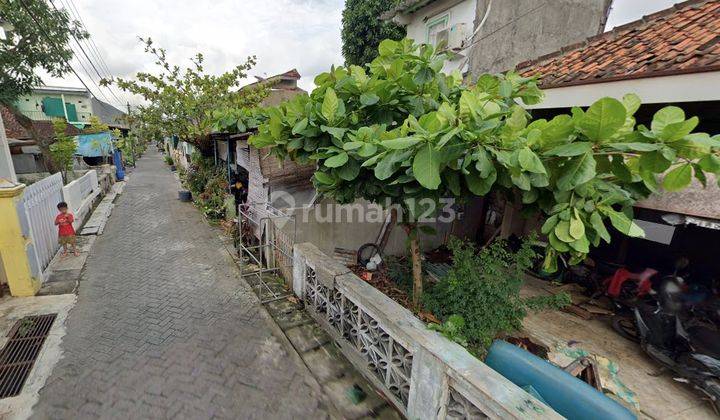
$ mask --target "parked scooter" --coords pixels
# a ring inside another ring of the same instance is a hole
[[[678,276],[666,276],[660,281],[655,294],[657,299],[641,301],[632,308],[632,318],[617,316],[613,321],[613,327],[625,337],[637,339],[645,352],[665,368],[671,370],[675,376],[675,380],[691,384],[707,396],[716,412],[720,414],[720,333],[716,330],[700,325],[685,328],[679,314],[683,307],[684,280]],[[634,338],[631,326],[636,330]]]

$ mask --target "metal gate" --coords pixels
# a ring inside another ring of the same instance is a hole
[[[278,275],[292,282],[293,254],[293,247],[296,236],[296,223],[294,215],[289,215],[267,203],[250,203],[240,206],[238,213],[238,220],[239,238],[236,245],[242,266],[241,274],[247,281],[250,276],[255,278],[247,283],[258,283],[269,292],[269,297],[261,302],[265,303],[282,299],[292,295],[290,292],[282,293],[272,289],[268,284],[263,276],[270,275]]]

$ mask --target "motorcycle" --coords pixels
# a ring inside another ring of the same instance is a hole
[[[690,384],[700,391],[710,400],[715,411],[720,415],[720,332],[706,325],[685,326],[679,315],[683,307],[684,279],[673,274],[662,279],[654,294],[656,299],[641,300],[632,307],[632,316],[618,315],[613,320],[613,326],[621,335],[639,342],[644,352],[676,376],[675,380]]]

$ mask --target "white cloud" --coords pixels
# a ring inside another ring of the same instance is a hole
[[[334,64],[342,64],[340,33],[343,0],[244,0],[238,1],[140,0],[110,1],[73,0],[113,76],[130,77],[138,71],[154,71],[156,67],[151,56],[144,52],[138,36],[151,37],[157,45],[166,49],[170,61],[184,66],[189,64],[188,58],[199,52],[204,53],[206,70],[212,73],[220,73],[242,63],[251,55],[257,56],[257,65],[248,75],[270,76],[296,67],[301,75],[300,85],[307,90],[312,89],[314,77]],[[60,79],[44,78],[47,84],[82,86],[72,74]],[[75,57],[73,65],[93,91],[98,91],[79,66]],[[86,64],[96,80],[94,71]]]
[[[314,77],[334,64],[342,64],[340,31],[343,0],[194,0],[129,0],[119,1],[97,0],[54,0],[58,6],[69,5],[73,1],[113,75],[128,78],[138,71],[155,71],[152,57],[145,53],[137,37],[151,37],[157,45],[166,48],[171,62],[188,65],[188,58],[201,51],[205,56],[207,71],[219,74],[244,61],[248,55],[257,55],[258,64],[249,75],[268,76],[297,68],[303,77],[300,82],[301,87],[311,91]],[[614,0],[607,26],[608,29],[638,19],[644,15],[669,7],[679,0]],[[47,84],[81,86],[75,76],[69,75],[62,79],[44,78]],[[92,90],[97,93],[97,88],[88,79],[75,58],[72,63]],[[131,102],[138,103],[140,98],[129,98]],[[123,101],[130,95],[120,95]],[[96,80],[94,71],[86,64]]]

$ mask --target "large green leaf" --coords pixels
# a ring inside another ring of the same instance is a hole
[[[374,144],[370,143],[366,143],[362,145],[362,146],[357,152],[359,156],[364,157],[369,157],[375,154],[377,150],[377,146]]]
[[[389,56],[393,54],[397,48],[399,44],[398,42],[390,39],[386,39],[379,43],[378,50],[381,56]]]
[[[692,166],[689,164],[684,164],[675,168],[666,174],[663,180],[663,188],[668,191],[672,192],[681,190],[687,187],[690,183],[692,179]]]
[[[679,140],[691,133],[694,128],[698,125],[699,121],[698,117],[693,117],[684,121],[666,124],[658,136],[662,140],[670,142]]]
[[[590,222],[593,228],[597,233],[605,242],[609,243],[611,239],[609,233],[606,228],[601,216],[598,212],[593,212],[590,217]]]
[[[292,134],[296,135],[300,133],[306,129],[308,125],[308,120],[307,118],[303,118],[303,119],[299,121],[293,126],[292,130]]]
[[[489,173],[488,177],[483,177],[475,170],[471,169],[469,173],[465,175],[465,179],[469,190],[474,194],[478,196],[483,196],[487,194],[490,190],[495,182],[497,178],[497,172],[493,171]]]
[[[641,100],[635,93],[630,93],[623,96],[622,102],[626,109],[627,115],[631,116],[634,115],[637,110],[641,105]]]
[[[343,165],[348,161],[348,157],[347,153],[343,152],[340,153],[325,160],[324,165],[328,167],[333,168],[339,167]]]
[[[335,139],[342,140],[344,135],[348,130],[347,128],[333,127],[322,125],[320,126],[321,130],[328,133],[332,135]]]
[[[339,168],[337,173],[343,180],[348,181],[353,181],[359,175],[360,169],[360,165],[355,159],[349,158],[346,164]]]
[[[423,146],[416,155],[413,162],[413,174],[421,185],[426,188],[433,190],[437,189],[441,182],[440,171],[440,157],[438,152],[429,144]]]
[[[475,167],[480,172],[480,176],[484,178],[488,177],[491,172],[495,172],[495,168],[492,162],[486,149],[480,146],[476,150],[473,154],[473,158],[474,158],[476,162]]]
[[[574,217],[571,217],[570,222],[569,229],[569,233],[575,240],[579,239],[585,235],[585,226],[582,221],[579,217],[577,209],[575,209],[575,213]]]
[[[565,220],[560,220],[555,227],[554,232],[557,238],[563,242],[568,243],[575,241],[570,232],[570,222]]]
[[[352,141],[348,142],[343,143],[343,149],[347,151],[355,150],[360,148],[366,144],[366,143],[358,141]]]
[[[579,126],[580,131],[593,141],[604,141],[610,139],[625,123],[627,112],[625,106],[619,101],[613,98],[606,97],[599,100],[592,104],[581,120]]]
[[[538,173],[544,174],[547,173],[545,168],[539,157],[531,150],[526,147],[519,151],[518,160],[521,168],[529,172]]]
[[[283,123],[281,119],[272,117],[269,121],[269,131],[271,136],[276,140],[280,140],[282,136],[283,127]]]
[[[549,150],[544,153],[545,156],[555,156],[568,157],[581,155],[588,152],[592,149],[592,144],[588,142],[573,142],[571,143],[565,144],[557,146]]]
[[[381,143],[385,148],[395,150],[400,150],[408,148],[413,146],[422,141],[422,138],[418,136],[412,136],[408,137],[402,137],[383,141]]]
[[[589,252],[589,241],[587,237],[586,236],[582,236],[582,237],[568,244],[574,250],[581,253],[585,254]]]
[[[640,227],[627,217],[624,213],[618,212],[609,208],[605,208],[601,210],[609,217],[612,224],[617,230],[626,235],[632,237],[644,237],[644,231]]]
[[[720,157],[713,155],[708,155],[700,159],[698,163],[704,171],[710,172],[716,174],[720,174]]]
[[[684,112],[681,108],[674,106],[667,106],[657,111],[654,115],[651,124],[651,130],[656,134],[660,134],[668,124],[681,122],[685,120],[685,116]]]
[[[560,169],[560,175],[557,181],[557,186],[560,191],[568,191],[593,179],[596,174],[596,162],[591,153],[586,153],[582,155],[575,157],[563,166]]]
[[[365,106],[368,106],[373,105],[379,101],[380,100],[379,96],[374,93],[369,92],[371,93],[366,92],[366,93],[361,94],[360,99],[361,104]]]
[[[323,172],[317,171],[314,175],[315,179],[319,182],[326,185],[331,185],[335,182],[333,178],[329,175],[328,174]]]
[[[324,117],[328,123],[332,123],[335,121],[336,115],[339,105],[339,101],[335,92],[332,88],[327,88],[323,102],[321,108],[321,112]]]
[[[662,173],[670,167],[671,163],[660,151],[656,151],[642,154],[639,161],[641,169],[654,173]]]

